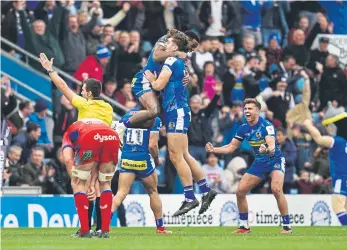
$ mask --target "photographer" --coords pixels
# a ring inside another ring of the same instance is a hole
[[[17,186],[21,185],[22,181],[22,168],[19,162],[22,152],[22,148],[18,146],[11,146],[8,150],[8,152],[7,157],[5,161],[4,178],[4,185],[9,186]]]

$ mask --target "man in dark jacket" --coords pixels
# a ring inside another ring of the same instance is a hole
[[[32,149],[31,153],[30,162],[23,166],[23,184],[26,184],[30,186],[41,186],[44,192],[46,186],[47,179],[46,178],[48,174],[47,171],[46,167],[43,162],[45,154],[43,149],[39,147],[36,147]]]
[[[201,107],[202,101],[199,95],[192,96],[190,100],[191,116],[191,122],[190,127],[188,131],[189,149],[190,155],[203,164],[206,158],[206,153],[205,146],[207,142],[211,140],[212,135],[212,131],[210,119],[211,116],[217,108],[218,101],[219,101],[222,90],[222,84],[216,84],[215,88],[215,95],[210,104],[206,108],[202,109]]]
[[[290,189],[292,186],[295,180],[294,179],[294,175],[296,172],[295,163],[297,154],[296,151],[297,150],[295,145],[293,141],[287,137],[285,128],[279,127],[277,130],[276,138],[282,153],[284,155],[286,163],[285,177],[283,190],[286,194],[290,193]]]
[[[22,148],[14,145],[9,148],[7,156],[5,163],[5,172],[7,169],[7,171],[10,175],[9,182],[9,186],[18,186],[22,184],[22,168],[19,162],[20,158],[21,158]]]
[[[28,120],[29,119],[28,117],[32,114],[33,110],[32,103],[31,105],[30,101],[24,101],[19,104],[18,111],[14,112],[14,113],[9,115],[8,118],[8,119],[16,128],[18,133],[20,131]]]

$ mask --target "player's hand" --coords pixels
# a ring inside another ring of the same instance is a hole
[[[187,85],[190,81],[190,75],[186,69],[184,77],[182,81],[184,85]]]
[[[53,64],[53,62],[54,58],[51,58],[51,60],[48,60],[47,56],[43,53],[40,53],[40,55],[39,59],[41,64],[44,69],[48,71],[51,70],[52,70]]]
[[[123,6],[122,10],[126,13],[130,10],[131,6],[130,3],[126,2],[123,4]]]
[[[161,166],[163,164],[163,160],[160,158],[159,158],[155,160],[155,165],[157,166]]]
[[[261,144],[260,149],[259,147],[259,152],[262,154],[266,154],[267,152],[267,148],[265,144]]]
[[[213,153],[215,150],[213,145],[211,144],[213,143],[208,142],[205,147],[206,151],[210,153]]]
[[[146,70],[144,74],[145,74],[145,78],[151,83],[155,81],[157,78],[156,72],[154,72],[154,75],[150,70]]]
[[[90,186],[87,193],[88,199],[90,201],[95,200],[96,198],[96,191],[95,186]]]

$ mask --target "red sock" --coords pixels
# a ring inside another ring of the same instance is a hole
[[[89,231],[89,222],[88,211],[89,203],[87,195],[84,193],[79,193],[81,192],[74,194],[74,199],[76,208],[79,218],[81,224],[80,233],[81,234],[83,234]]]
[[[101,193],[100,200],[101,219],[102,224],[101,225],[101,230],[104,231],[109,231],[110,229],[111,214],[112,202],[112,198],[113,198],[111,190],[105,190]]]

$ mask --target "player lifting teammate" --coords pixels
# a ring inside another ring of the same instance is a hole
[[[202,195],[202,204],[199,212],[200,214],[206,211],[215,197],[217,193],[208,187],[204,174],[201,168],[194,158],[189,155],[188,148],[188,142],[187,133],[190,123],[190,110],[186,94],[186,86],[182,81],[185,75],[185,65],[183,59],[176,57],[169,57],[165,62],[162,70],[157,80],[156,72],[152,73],[149,69],[145,71],[145,76],[155,91],[162,91],[164,115],[164,122],[166,127],[168,142],[168,148],[171,161],[175,167],[184,187],[185,200],[180,208],[173,216],[178,216],[186,213],[200,204],[195,197],[192,186],[193,182],[192,177],[197,181]],[[187,54],[189,47],[189,40],[184,33],[178,32],[169,38],[165,48],[167,52],[172,53],[179,51]]]
[[[166,230],[163,224],[162,213],[162,205],[157,188],[157,174],[154,167],[162,164],[162,163],[158,155],[158,150],[159,130],[161,126],[161,121],[157,116],[153,127],[149,129],[127,128],[124,135],[124,144],[122,152],[120,171],[118,186],[118,191],[116,195],[113,199],[112,213],[116,211],[129,192],[132,184],[136,177],[140,178],[146,189],[150,198],[150,205],[155,218],[158,234],[167,234],[172,232]],[[121,122],[136,114],[140,109],[131,109],[121,120]]]
[[[111,180],[113,176],[118,159],[119,138],[117,133],[109,126],[112,122],[113,115],[113,111],[111,106],[100,99],[101,89],[101,83],[94,79],[88,79],[83,82],[82,93],[83,98],[74,93],[52,68],[53,64],[53,58],[49,61],[44,53],[40,53],[40,61],[42,65],[48,72],[52,81],[63,94],[79,111],[78,117],[78,121],[71,125],[64,136],[64,148],[63,153],[68,171],[72,176],[72,185],[74,193],[74,199],[81,225],[79,237],[92,237],[89,231],[88,202],[87,192],[85,184],[92,171],[91,180],[91,188],[93,189],[98,178],[101,192],[100,199],[100,205],[102,221],[100,237],[109,237],[109,233],[112,199],[112,192],[110,188]],[[70,158],[75,154],[75,161]]]
[[[240,227],[235,233],[249,233],[250,229],[248,223],[248,206],[246,198],[246,194],[255,187],[266,177],[270,174],[271,180],[271,189],[277,201],[278,207],[282,216],[283,226],[281,233],[291,233],[287,202],[282,190],[284,181],[285,163],[285,159],[281,153],[279,148],[275,140],[275,130],[272,124],[268,121],[260,117],[259,114],[261,107],[260,103],[254,99],[245,99],[244,104],[244,113],[246,117],[247,123],[242,124],[239,128],[235,136],[228,145],[214,148],[210,142],[206,144],[206,151],[221,154],[232,154],[238,147],[245,138],[253,148],[255,159],[253,163],[241,180],[236,192],[238,209],[239,209]]]

